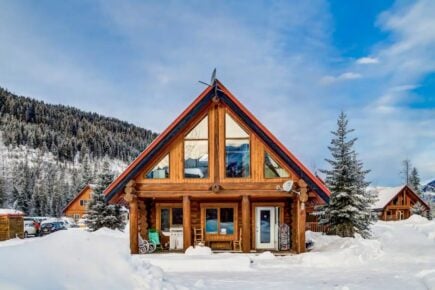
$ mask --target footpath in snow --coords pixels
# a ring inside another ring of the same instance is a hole
[[[370,289],[435,289],[435,222],[414,215],[409,220],[397,222],[378,222],[373,228],[374,238],[369,240],[345,238],[323,235],[310,232],[306,235],[316,243],[312,252],[299,255],[277,257],[267,252],[259,255],[251,254],[213,254],[206,248],[189,250],[186,254],[157,254],[134,256],[129,255],[128,234],[103,229],[93,233],[75,229],[58,232],[42,238],[37,238],[0,242],[0,289],[173,289]]]

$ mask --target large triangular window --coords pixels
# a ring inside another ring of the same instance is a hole
[[[160,179],[169,178],[169,154],[167,154],[158,162],[156,166],[149,171],[146,175],[146,178],[151,179]]]
[[[264,162],[264,170],[265,178],[282,178],[289,177],[289,174],[287,170],[286,170],[276,162],[274,158],[267,152],[265,152],[264,157],[265,155]]]
[[[227,113],[225,117],[225,159],[226,177],[249,177],[250,173],[250,145],[249,134]]]
[[[184,178],[207,178],[208,176],[209,167],[208,138],[208,116],[206,116],[185,136],[184,145]]]

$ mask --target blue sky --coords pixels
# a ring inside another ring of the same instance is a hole
[[[218,78],[291,150],[312,170],[326,167],[324,158],[329,156],[327,149],[339,111],[345,110],[358,138],[357,149],[367,168],[372,170],[368,178],[376,185],[396,185],[401,183],[400,161],[408,157],[419,170],[423,180],[435,178],[435,16],[435,1],[428,0],[412,1],[210,1],[71,1],[6,1],[0,1],[0,85],[16,93],[33,97],[52,103],[60,103],[118,118],[160,132],[205,88],[196,81],[208,80],[214,66],[218,71]]]

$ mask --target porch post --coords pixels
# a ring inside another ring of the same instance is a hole
[[[191,214],[190,197],[188,196],[183,196],[183,242],[184,250],[191,246]]]
[[[138,205],[136,192],[135,187],[135,181],[131,179],[128,183],[125,189],[126,194],[124,198],[129,203],[130,211],[130,246],[131,254],[139,254],[138,239]]]
[[[242,251],[245,253],[249,253],[251,248],[251,235],[250,214],[250,201],[248,196],[244,195],[242,198]]]
[[[293,234],[294,236],[292,248],[297,253],[302,253],[306,251],[305,244],[305,228],[306,218],[305,207],[302,207],[302,205],[306,200],[308,196],[307,193],[307,184],[301,178],[298,182],[300,189],[300,194],[293,199],[293,219],[294,217],[293,224]]]

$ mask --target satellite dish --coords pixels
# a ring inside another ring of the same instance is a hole
[[[289,192],[291,191],[294,183],[293,180],[289,180],[284,182],[282,187],[284,191]]]

